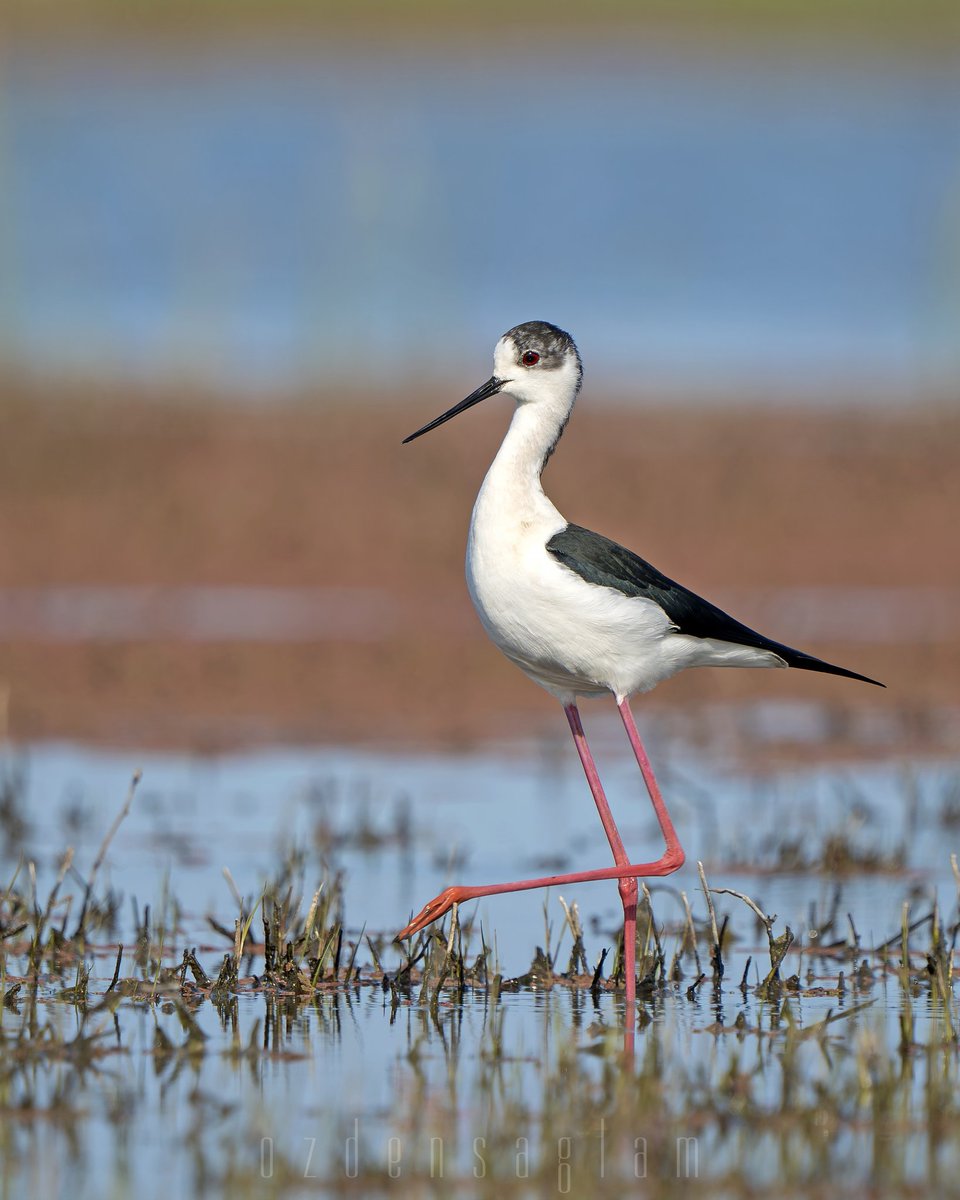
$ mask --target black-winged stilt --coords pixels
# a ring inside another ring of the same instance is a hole
[[[404,440],[411,441],[498,392],[511,396],[517,404],[510,427],[481,487],[472,514],[466,558],[467,587],[485,630],[507,657],[561,701],[616,864],[610,868],[486,886],[448,887],[397,935],[399,940],[420,931],[461,901],[494,894],[603,879],[618,879],[624,914],[624,966],[627,1004],[634,1001],[637,878],[672,874],[685,859],[632,716],[628,697],[648,690],[683,669],[696,666],[792,667],[840,675],[883,686],[863,675],[841,668],[762,636],[667,577],[632,552],[602,536],[567,522],[544,493],[540,476],[565,427],[581,385],[582,365],[574,341],[566,332],[544,321],[531,321],[510,329],[496,344],[493,376],[472,394]],[[667,845],[664,855],[653,863],[631,863],[609,808],[580,720],[576,698],[612,692]]]

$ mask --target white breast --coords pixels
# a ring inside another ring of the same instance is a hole
[[[650,688],[687,664],[688,647],[675,645],[670,622],[658,605],[648,600],[627,597],[616,590],[588,583],[555,559],[545,548],[547,541],[568,523],[538,487],[535,493],[502,486],[492,467],[475,503],[467,548],[466,574],[469,591],[485,630],[502,652],[542,686],[562,699],[611,691],[620,697]]]

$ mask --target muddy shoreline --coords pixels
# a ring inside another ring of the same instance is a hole
[[[390,619],[363,639],[188,644],[172,638],[56,642],[40,638],[0,640],[0,679],[8,691],[7,730],[13,739],[54,738],[208,748],[254,741],[386,740],[451,745],[547,731],[555,721],[554,704],[489,647],[472,613],[462,580],[463,547],[472,499],[508,419],[492,405],[418,444],[401,448],[400,438],[450,402],[446,393],[410,394],[386,407],[374,397],[314,397],[291,403],[243,407],[175,393],[130,396],[89,389],[44,388],[7,380],[0,399],[0,589],[72,585],[338,587],[372,588],[391,603]],[[960,586],[953,517],[960,509],[960,413],[945,411],[629,409],[583,399],[544,480],[551,495],[570,518],[619,539],[692,588],[716,598],[789,588],[856,589],[868,606],[871,589],[915,588],[948,595]],[[905,606],[901,622],[879,640],[862,637],[803,643],[803,648],[885,680],[888,692],[795,672],[690,671],[641,701],[645,706],[686,708],[768,698],[823,701],[840,715],[876,711],[923,741],[924,713],[955,704],[960,680],[960,630],[947,628],[931,638]],[[791,628],[771,625],[766,609],[764,631],[790,643]]]

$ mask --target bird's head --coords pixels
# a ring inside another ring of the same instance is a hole
[[[581,384],[582,365],[575,343],[570,335],[552,324],[541,321],[530,321],[514,327],[506,332],[497,343],[494,354],[494,374],[489,380],[462,401],[405,439],[405,444],[430,431],[483,400],[501,392],[513,397],[518,405],[549,406],[558,410],[558,421],[565,421]]]
[[[582,378],[582,365],[576,345],[569,334],[554,325],[541,321],[530,321],[514,327],[502,336],[497,344],[494,355],[494,375],[502,381],[502,390],[513,396],[520,403],[536,403],[546,397],[552,398],[560,394],[574,396],[579,390]]]

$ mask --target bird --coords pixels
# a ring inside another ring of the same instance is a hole
[[[635,955],[638,878],[666,876],[679,869],[686,859],[631,712],[630,699],[689,667],[728,666],[801,669],[841,676],[882,687],[878,680],[827,662],[758,633],[667,576],[632,551],[563,517],[544,492],[541,476],[566,427],[581,387],[584,368],[571,335],[550,323],[534,319],[511,328],[495,344],[493,375],[470,395],[402,440],[406,445],[497,394],[511,397],[515,405],[509,428],[480,488],[472,513],[466,552],[466,585],[484,630],[504,655],[561,703],[614,859],[612,867],[494,885],[446,888],[397,934],[398,942],[418,933],[458,904],[477,897],[579,882],[616,879],[623,910],[623,968],[626,1005],[635,1003]],[[663,835],[665,851],[654,863],[631,863],[616,825],[580,720],[578,699],[612,694]]]

